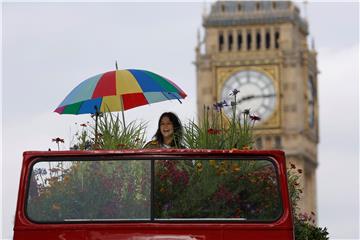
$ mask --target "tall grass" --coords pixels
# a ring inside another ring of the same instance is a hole
[[[236,93],[234,94],[234,101],[232,101],[230,106],[224,101],[214,104],[212,109],[208,106],[204,106],[202,116],[199,123],[196,123],[193,119],[184,125],[185,132],[184,133],[184,143],[189,148],[225,149],[251,149],[254,143],[253,134],[253,128],[256,121],[260,120],[260,118],[251,114],[249,109],[245,109],[241,112],[238,112],[236,108]],[[232,111],[232,117],[226,116],[223,112],[223,107],[231,107]]]
[[[75,138],[76,142],[71,149],[74,150],[82,150],[101,149],[105,150],[126,149],[136,149],[141,148],[144,144],[146,139],[145,134],[147,123],[142,121],[132,121],[125,126],[121,120],[119,114],[109,113],[103,113],[98,116],[97,131],[95,131],[95,127],[92,125],[88,125],[82,124],[83,128],[77,133]],[[97,138],[95,143],[95,133]]]

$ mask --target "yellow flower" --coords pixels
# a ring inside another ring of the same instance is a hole
[[[165,188],[161,187],[163,188],[160,188],[160,191],[161,193],[165,192]]]
[[[214,160],[209,160],[210,165],[212,166],[216,166],[216,161]]]
[[[60,210],[61,208],[59,204],[55,203],[52,205],[52,209],[55,210]]]
[[[200,173],[203,169],[203,167],[201,163],[197,163],[196,166],[197,169]]]
[[[221,161],[220,165],[220,169],[224,171],[227,171],[228,170],[230,166],[230,162],[226,160],[222,160],[224,161]]]
[[[216,175],[219,176],[224,175],[224,177],[227,173],[227,170],[225,169],[219,169],[216,171]]]
[[[45,197],[47,197],[51,195],[51,192],[47,190],[46,189],[43,193]]]
[[[64,178],[64,183],[67,183],[70,179],[70,177],[66,175]]]
[[[250,150],[251,148],[247,145],[245,145],[245,147],[244,145],[242,149],[245,150]]]
[[[232,165],[232,171],[235,172],[239,172],[240,170],[240,166],[239,165],[235,163],[235,164]]]

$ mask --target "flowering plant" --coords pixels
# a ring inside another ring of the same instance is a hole
[[[280,207],[280,202],[277,195],[276,177],[269,167],[255,161],[250,163],[245,161],[227,160],[195,160],[191,161],[171,160],[157,160],[155,165],[154,206],[154,213],[156,217],[162,218],[213,217],[259,219],[273,219]],[[82,169],[75,171],[62,169],[62,175],[47,178],[48,183],[39,184],[41,178],[48,174],[42,170],[33,173],[37,178],[34,183],[42,193],[31,200],[40,202],[30,209],[35,214],[43,214],[45,218],[50,209],[58,218],[60,214],[70,214],[80,207],[71,207],[64,196],[71,196],[76,190],[85,200],[95,196],[95,201],[82,203],[85,215],[88,208],[91,213],[91,217],[103,216],[110,218],[121,218],[132,217],[121,212],[121,207],[130,206],[147,213],[149,199],[144,192],[136,192],[136,189],[143,189],[145,183],[150,181],[149,176],[143,174],[142,166],[133,165],[124,172],[112,170],[99,162],[96,168],[88,163],[80,163],[72,165]],[[250,108],[237,112],[237,104],[236,97],[239,91],[235,89],[230,94],[235,98],[230,104],[222,100],[210,107],[205,105],[201,120],[199,124],[194,121],[190,121],[184,125],[184,144],[189,148],[220,149],[241,149],[248,150],[253,148],[253,130],[255,123],[261,119],[252,113]],[[108,114],[103,114],[100,118],[97,134],[89,124],[81,124],[82,129],[76,136],[76,143],[72,149],[109,149],[142,148],[144,141],[145,124],[132,122],[124,129],[118,115]],[[296,239],[327,239],[327,230],[313,226],[315,214],[301,214],[297,212],[302,190],[299,185],[299,181],[302,170],[297,168],[293,163],[288,170],[288,180],[290,195],[294,211]],[[223,113],[223,108],[232,108],[232,114],[229,118]],[[127,183],[126,187],[113,185],[119,183]],[[83,193],[84,181],[89,183]],[[95,143],[95,133],[100,140]],[[123,179],[115,173],[122,172]],[[101,212],[91,212],[96,210],[101,208]],[[108,201],[102,203],[105,196]],[[146,217],[140,214],[135,216]],[[68,209],[69,213],[63,212]]]
[[[73,150],[108,149],[106,150],[125,149],[132,149],[141,148],[145,142],[145,137],[146,123],[142,122],[133,121],[124,126],[120,119],[119,114],[105,113],[99,114],[97,125],[97,129],[95,132],[95,127],[90,125],[89,123],[85,124],[80,124],[81,130],[75,134],[76,138],[75,141],[77,142],[70,148]],[[95,134],[96,136],[97,141],[95,143]]]
[[[212,218],[217,218],[245,220],[258,220],[263,221],[276,219],[279,215],[281,211],[281,203],[276,178],[276,174],[273,166],[269,161],[239,160],[228,160],[214,159],[212,160],[170,160],[158,161],[155,165],[155,216],[158,218],[199,218],[203,219]]]
[[[258,219],[276,219],[280,204],[278,196],[276,178],[270,166],[260,161],[220,160],[193,160],[192,162],[176,161],[161,161],[156,170],[155,188],[158,193],[155,207],[157,215],[163,217],[193,217],[198,218],[211,217]],[[184,127],[184,143],[188,148],[201,149],[252,149],[253,141],[252,131],[256,122],[261,118],[250,113],[250,109],[245,109],[239,114],[236,109],[236,95],[240,92],[234,89],[231,93],[235,100],[229,105],[226,101],[221,101],[205,108],[199,125],[194,121],[189,121]],[[226,117],[222,111],[227,107],[232,107],[232,116]]]
[[[77,219],[117,219],[148,218],[150,206],[149,196],[150,194],[150,175],[149,173],[150,165],[149,161],[72,161],[48,162],[50,168],[43,168],[44,162],[35,164],[31,178],[27,208],[27,212],[31,219],[42,222],[50,222]]]
[[[261,120],[258,116],[251,114],[250,109],[244,109],[241,113],[237,112],[236,104],[236,96],[239,92],[238,90],[234,89],[231,94],[235,99],[229,104],[225,101],[221,101],[212,105],[213,109],[208,106],[204,106],[203,110],[204,112],[199,124],[194,121],[190,121],[184,126],[185,130],[184,137],[185,145],[190,148],[225,149],[251,149],[254,143],[253,136],[253,129],[256,121]],[[223,109],[227,107],[232,107],[232,115],[229,119],[223,112]]]
[[[310,239],[319,240],[325,240],[329,239],[328,234],[329,234],[326,227],[325,228],[317,227],[315,224],[315,213],[311,211],[310,213],[302,213],[298,205],[303,193],[302,189],[300,185],[301,175],[304,171],[301,169],[296,167],[295,163],[290,163],[287,170],[288,182],[288,186],[292,208],[294,216],[295,238],[297,240],[306,240]]]

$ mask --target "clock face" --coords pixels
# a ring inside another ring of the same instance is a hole
[[[308,113],[307,120],[310,127],[311,128],[315,127],[314,126],[315,113],[314,102],[315,100],[314,95],[315,91],[312,79],[308,79],[307,84],[307,115]]]
[[[230,78],[225,81],[221,94],[223,100],[224,100],[228,103],[234,102],[235,98],[232,93],[235,88],[240,92],[236,94],[236,115],[242,112],[246,109],[250,109],[250,113],[255,115],[261,117],[261,122],[265,121],[270,117],[273,112],[275,108],[276,102],[276,95],[275,88],[273,82],[269,77],[262,73],[257,71],[249,70],[251,71],[240,71],[231,76]],[[229,117],[233,117],[233,111],[232,107],[228,107],[223,110]]]

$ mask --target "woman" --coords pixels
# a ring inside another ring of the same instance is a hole
[[[147,143],[143,148],[184,148],[182,144],[183,130],[182,125],[177,115],[171,112],[165,112],[159,117],[158,127],[157,131],[153,137],[153,140]]]

